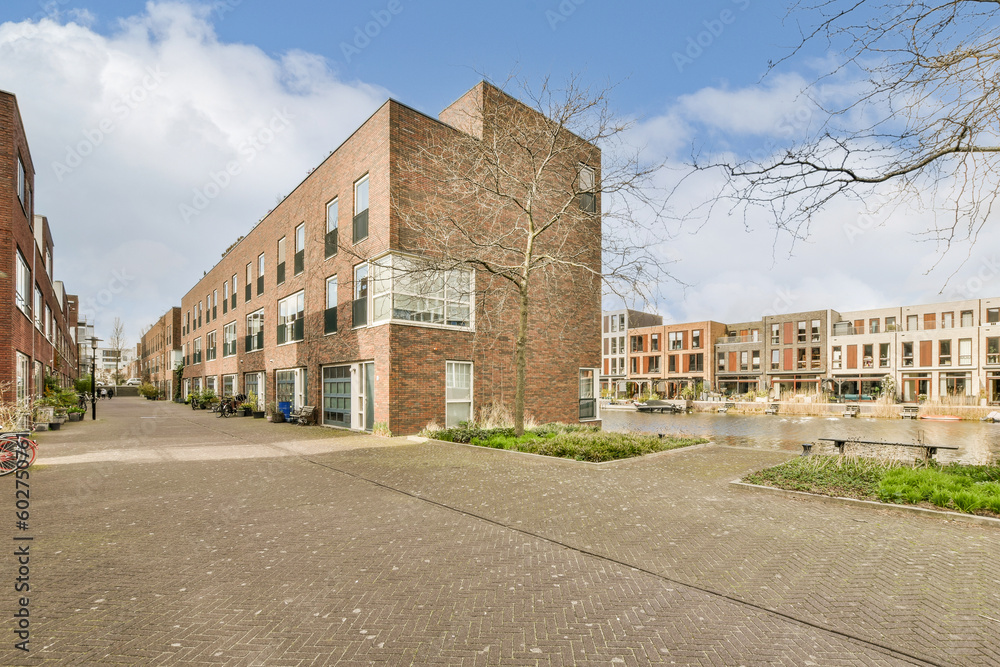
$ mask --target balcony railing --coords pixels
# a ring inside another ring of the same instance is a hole
[[[760,343],[761,341],[759,336],[756,337],[747,335],[745,336],[734,336],[720,337],[716,339],[716,344],[728,344],[751,343]]]

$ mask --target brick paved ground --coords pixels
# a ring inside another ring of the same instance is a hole
[[[1000,529],[735,490],[727,483],[748,471],[780,461],[788,454],[712,446],[599,466],[437,443],[416,443],[242,419],[223,420],[183,407],[122,398],[99,405],[101,419],[39,436],[42,455],[31,471],[31,653],[13,651],[14,558],[0,558],[1,593],[0,663],[282,665],[604,665],[679,664],[739,665],[997,664],[1000,641]],[[13,538],[14,480],[0,477],[0,531]]]

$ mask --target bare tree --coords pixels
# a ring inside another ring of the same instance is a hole
[[[944,0],[935,4],[912,0],[796,0],[787,15],[798,24],[802,40],[788,55],[769,66],[772,71],[800,55],[812,45],[824,45],[839,61],[803,93],[826,114],[823,124],[799,141],[758,160],[695,163],[697,169],[721,169],[727,181],[722,194],[743,209],[762,208],[774,216],[776,226],[798,238],[807,237],[812,217],[835,199],[851,196],[869,204],[927,206],[945,216],[924,233],[946,251],[957,241],[976,242],[997,195],[997,169],[1000,164],[1000,142],[996,120],[1000,111],[1000,3],[995,0]],[[857,78],[862,80],[851,95],[843,96],[842,81]]]
[[[120,385],[121,381],[119,370],[119,365],[121,361],[124,350],[128,348],[127,338],[125,334],[125,326],[121,319],[116,317],[113,323],[112,332],[108,341],[108,347],[113,351],[115,358],[115,370],[113,376],[113,382]]]
[[[408,260],[405,271],[475,270],[478,305],[475,332],[480,344],[507,346],[512,337],[514,392],[513,418],[517,434],[524,430],[527,353],[531,339],[540,335],[531,322],[542,319],[559,324],[544,335],[570,339],[581,326],[599,326],[599,322],[582,323],[566,304],[588,298],[599,305],[603,286],[612,293],[649,299],[664,273],[665,261],[655,254],[656,242],[663,241],[663,199],[651,184],[660,165],[647,163],[624,142],[630,123],[611,112],[609,89],[590,90],[573,78],[560,88],[545,80],[535,88],[521,80],[510,79],[499,88],[484,82],[441,115],[456,131],[431,131],[415,140],[416,151],[400,165],[401,180],[411,185],[395,196],[394,211],[402,220],[401,245],[423,258],[419,264]],[[514,86],[522,102],[503,91]]]

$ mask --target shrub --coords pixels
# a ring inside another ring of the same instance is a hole
[[[972,513],[984,506],[983,497],[974,491],[967,491],[963,490],[954,495],[953,500],[955,505],[961,512]]]
[[[949,506],[951,499],[951,494],[946,490],[942,489],[938,489],[932,493],[930,497],[930,502],[936,506],[946,508]]]

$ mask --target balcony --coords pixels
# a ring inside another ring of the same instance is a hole
[[[716,339],[716,344],[722,345],[729,344],[754,343],[760,343],[761,341],[759,336],[756,337],[748,335],[746,336],[734,336],[720,337]]]

